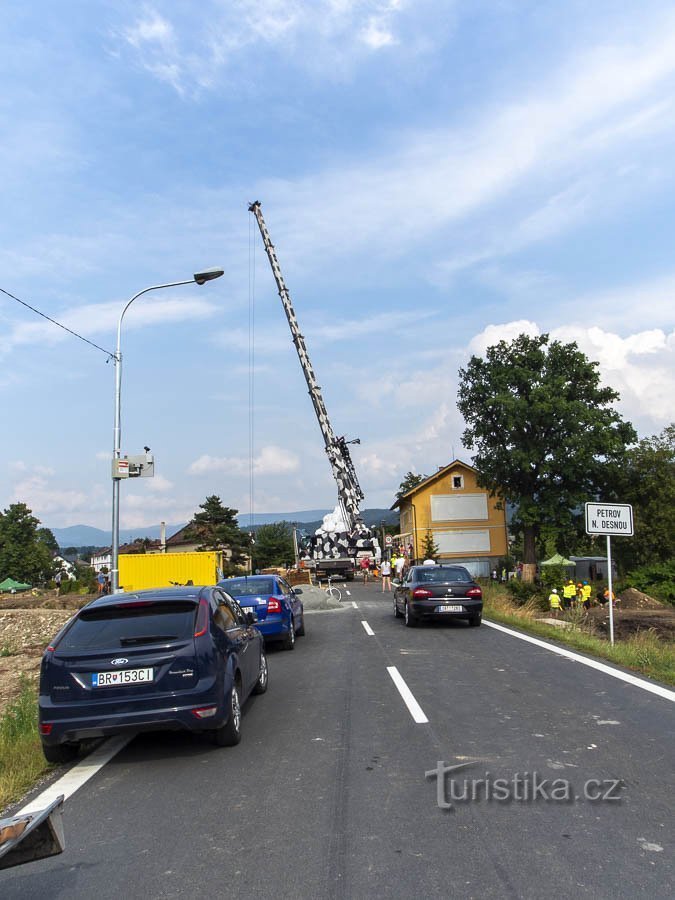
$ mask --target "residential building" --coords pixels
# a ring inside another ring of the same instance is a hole
[[[398,539],[415,562],[422,562],[425,537],[430,533],[439,551],[438,560],[444,563],[455,562],[465,566],[474,577],[487,577],[500,560],[508,555],[506,511],[498,496],[490,496],[490,491],[477,485],[477,472],[472,466],[457,459],[429,477],[398,499],[391,508],[399,508],[400,533]]]

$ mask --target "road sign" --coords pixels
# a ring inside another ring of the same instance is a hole
[[[393,540],[391,535],[387,534],[385,537],[385,545],[389,548],[392,544]]]
[[[587,502],[585,506],[586,520],[586,534],[600,534],[610,536],[632,536],[634,532],[632,506],[628,504],[617,504],[591,503]]]

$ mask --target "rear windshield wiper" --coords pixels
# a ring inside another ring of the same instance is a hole
[[[120,638],[120,645],[122,646],[135,644],[152,643],[158,643],[165,642],[177,639],[178,635],[140,635],[136,636],[124,637]]]

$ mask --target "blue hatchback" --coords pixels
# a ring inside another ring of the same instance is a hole
[[[255,615],[244,613],[237,602],[222,590],[214,586],[172,588],[101,597],[88,604],[71,619],[47,648],[42,660],[39,696],[39,730],[46,760],[61,763],[75,756],[81,740],[120,733],[170,729],[210,733],[218,745],[237,744],[241,735],[241,707],[251,693],[262,693],[267,689],[268,671],[263,639],[255,626]]]
[[[299,596],[302,592],[301,587],[293,588],[281,576],[270,574],[245,576],[229,578],[219,582],[220,586],[237,601],[245,612],[253,612],[257,617],[256,625],[267,641],[280,641],[287,650],[294,650],[296,636],[305,635],[304,608]]]

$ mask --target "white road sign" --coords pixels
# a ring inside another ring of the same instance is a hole
[[[632,536],[634,532],[632,506],[628,504],[616,504],[594,503],[587,502],[585,506],[586,522],[586,534],[601,534],[609,536]]]

